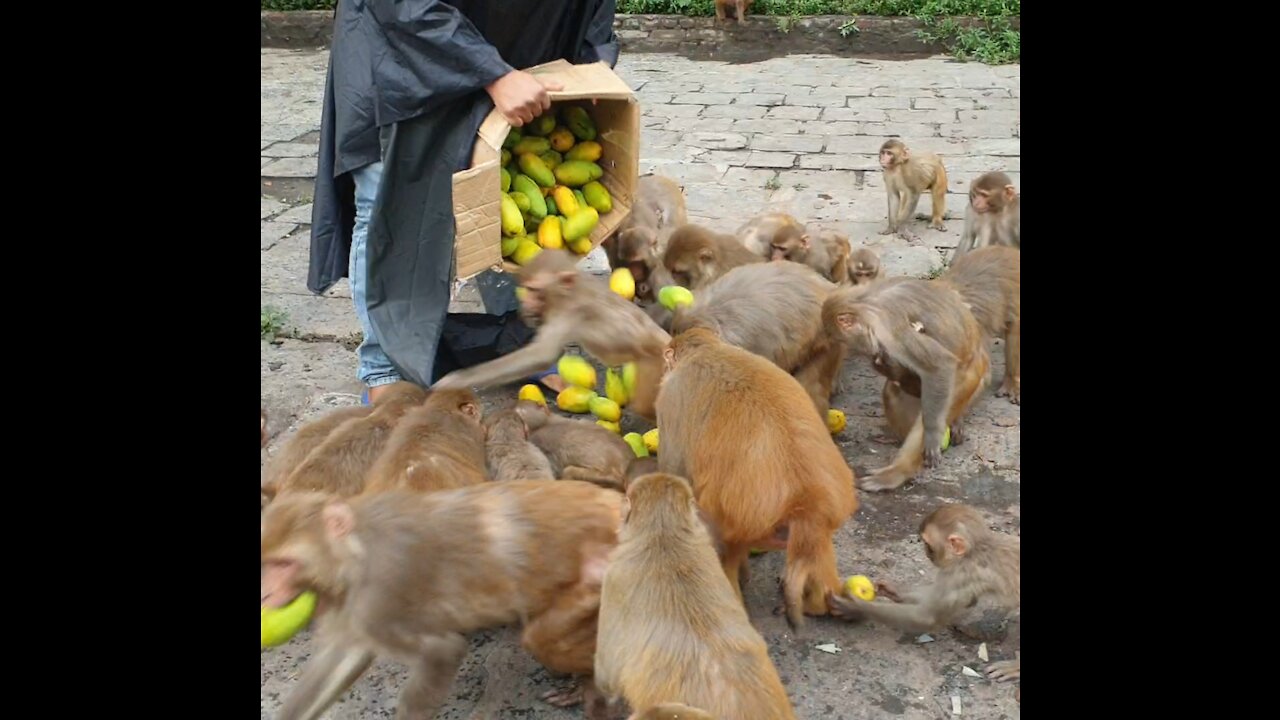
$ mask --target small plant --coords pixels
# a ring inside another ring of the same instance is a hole
[[[272,306],[267,306],[261,309],[261,338],[269,342],[273,342],[277,337],[282,335],[282,331],[288,319],[287,313]]]
[[[838,29],[841,37],[847,37],[851,34],[860,33],[860,29],[856,26],[857,18],[854,17],[841,25]]]
[[[776,174],[768,180],[764,185],[765,190],[774,191],[781,187],[781,183],[778,175]]]

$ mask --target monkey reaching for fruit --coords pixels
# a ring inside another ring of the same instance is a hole
[[[823,418],[813,413],[795,411],[807,396],[800,383],[765,358],[729,344],[707,329],[695,328],[674,337],[664,354],[668,368],[657,403],[662,446],[657,461],[662,472],[691,478],[699,505],[720,529],[725,546],[724,570],[741,598],[739,576],[752,547],[770,546],[785,525],[787,559],[784,589],[787,617],[793,628],[803,623],[803,614],[826,614],[826,593],[840,590],[832,535],[857,507],[852,473],[832,439]]]
[[[264,510],[262,525],[262,606],[282,608],[304,591],[314,591],[327,610],[319,619],[316,650],[277,717],[281,720],[315,720],[342,695],[379,655],[409,663],[411,670],[398,699],[397,718],[432,718],[444,701],[467,648],[465,634],[522,620],[522,645],[549,670],[583,677],[585,697],[591,700],[599,585],[620,524],[621,495],[585,483],[527,481],[481,485],[431,494],[396,491],[367,494],[344,501],[320,493],[291,493],[280,497]]]
[[[915,211],[921,193],[926,190],[931,192],[932,206],[929,227],[944,231],[945,199],[947,188],[947,175],[941,159],[934,153],[911,153],[901,140],[891,139],[882,144],[879,153],[879,160],[883,169],[888,203],[888,227],[879,234],[885,235],[897,233],[907,239],[915,239],[905,226]]]
[[[987,172],[970,182],[969,204],[961,237],[952,258],[953,262],[970,250],[993,245],[1001,245],[1020,249],[1020,200],[1016,189],[1008,175],[1001,172]]]
[[[873,250],[864,247],[856,250],[851,253],[848,260],[848,273],[852,285],[865,285],[882,277],[883,273],[879,256]]]
[[[763,263],[765,258],[749,250],[735,236],[718,233],[696,225],[686,224],[672,234],[663,258],[663,265],[670,273],[674,283],[693,291],[699,290],[735,267],[752,263]]]
[[[562,250],[545,250],[519,271],[522,318],[537,331],[532,342],[519,350],[479,365],[449,373],[435,384],[436,389],[492,386],[525,378],[555,363],[567,344],[575,343],[606,366],[615,367],[634,361],[637,368],[636,390],[629,405],[633,412],[650,420],[654,417],[653,403],[662,374],[661,352],[670,337],[643,310],[610,290],[606,283],[579,270],[571,254]]]
[[[828,599],[833,615],[850,620],[870,619],[907,632],[917,633],[940,630],[985,597],[1010,610],[1020,610],[1020,538],[991,531],[975,508],[955,503],[938,508],[921,522],[919,532],[928,558],[938,568],[934,583],[911,591],[900,591],[885,583],[878,583],[878,593],[893,603],[867,602],[855,597],[834,594]],[[997,680],[1020,680],[1020,660],[993,663],[987,674]],[[1020,635],[1020,617],[1016,629]]]
[[[659,268],[670,236],[674,229],[687,223],[687,212],[682,187],[672,179],[658,175],[647,175],[639,178],[633,208],[615,235],[607,239],[604,244],[611,268],[628,267],[638,285],[637,296],[650,301],[660,287],[656,287],[652,276],[655,268]],[[646,286],[642,292],[640,285]]]
[[[978,249],[958,257],[939,280],[948,283],[958,291],[981,327],[994,338],[1004,338],[1005,372],[1003,383],[996,392],[997,396],[1008,397],[1013,404],[1020,404],[1020,250],[1001,246],[991,246]]]
[[[870,285],[837,289],[827,298],[822,311],[823,322],[834,343],[843,343],[849,352],[870,358],[875,369],[887,378],[883,392],[885,416],[892,431],[904,440],[892,464],[863,477],[859,487],[865,490],[885,490],[897,488],[916,474],[922,466],[932,467],[940,463],[944,431],[950,428],[953,443],[963,443],[960,420],[986,383],[991,362],[980,326],[952,287],[943,282],[906,278],[890,278]]]
[[[622,490],[629,463],[635,458],[634,453],[617,434],[592,422],[568,419],[554,414],[548,408],[529,401],[519,401],[514,409],[530,431],[529,440],[549,461],[555,477],[588,481],[610,489]]]
[[[433,388],[424,403],[407,414],[393,432],[384,450],[367,474],[366,491],[373,492],[400,489],[430,492],[467,486],[485,482],[488,478],[486,467],[485,432],[481,424],[480,400],[469,390],[450,390]]]
[[[646,474],[634,480],[627,487],[619,543],[610,559],[601,590],[598,645],[595,661],[595,682],[606,698],[624,697],[640,717],[692,717],[656,712],[661,704],[673,701],[686,702],[706,710],[700,717],[771,720],[794,718],[794,713],[762,637],[752,626],[735,587],[726,580],[688,483],[682,478],[666,474]]]
[[[513,407],[492,413],[482,420],[485,431],[485,449],[488,471],[491,478],[496,481],[531,480],[544,479],[553,480],[556,476],[546,455],[528,439],[529,430],[524,420]]]

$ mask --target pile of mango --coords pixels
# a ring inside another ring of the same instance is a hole
[[[563,355],[557,363],[557,373],[568,386],[556,396],[556,406],[564,411],[578,414],[591,413],[597,418],[597,424],[621,435],[620,421],[622,408],[628,404],[635,391],[636,368],[634,363],[628,363],[618,368],[606,369],[603,397],[597,390],[597,372],[586,358],[576,355]],[[637,433],[628,433],[624,438],[639,457],[657,451],[657,430],[653,429],[643,436]],[[519,392],[518,399],[532,401],[545,406],[546,401],[537,385],[524,385]]]
[[[520,129],[514,127],[505,139],[501,153],[501,197],[502,254],[521,266],[527,264],[544,248],[556,249],[567,247],[579,255],[584,255],[592,249],[590,235],[602,216],[612,211],[613,201],[608,191],[599,181],[604,174],[599,162],[604,150],[598,141],[596,125],[585,109],[576,105],[551,109]]]

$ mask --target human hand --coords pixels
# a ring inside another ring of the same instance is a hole
[[[549,108],[551,103],[548,91],[563,90],[563,85],[556,81],[536,77],[529,73],[518,70],[514,70],[486,87],[496,107],[514,127],[520,127]]]

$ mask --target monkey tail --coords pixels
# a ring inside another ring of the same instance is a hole
[[[825,615],[828,611],[825,597],[828,591],[838,594],[840,586],[832,537],[833,530],[825,525],[820,514],[811,512],[790,519],[784,594],[788,621],[793,628],[800,627],[804,614]]]

